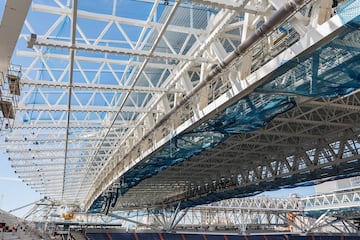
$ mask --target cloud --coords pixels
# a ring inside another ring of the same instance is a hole
[[[0,181],[20,181],[22,180],[18,178],[8,177],[1,177],[0,175]]]

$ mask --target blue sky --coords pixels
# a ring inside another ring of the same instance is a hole
[[[30,203],[41,199],[42,197],[41,195],[33,190],[25,184],[15,175],[14,171],[11,167],[6,155],[2,151],[0,154],[0,208],[7,211],[23,206]],[[22,216],[30,208],[26,208],[12,213],[18,216]]]
[[[1,19],[3,14],[3,10],[5,5],[4,2],[5,4],[5,0],[0,0],[0,19]]]

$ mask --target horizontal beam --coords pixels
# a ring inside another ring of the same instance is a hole
[[[46,156],[38,155],[39,156],[34,156],[34,160],[33,158],[29,156],[15,157],[11,157],[9,160],[13,162],[14,161],[19,161],[36,160],[34,161],[41,160],[48,161],[51,159],[64,159],[64,155],[57,155],[59,156],[53,155],[55,156],[51,155]],[[71,155],[67,157],[70,159],[80,159],[89,158],[89,159],[93,158],[93,155],[83,155],[79,153],[80,154],[75,156]],[[99,153],[99,155],[98,153],[99,158],[108,154],[101,154]]]
[[[286,118],[278,117],[274,119],[274,121],[279,122],[293,123],[302,124],[316,125],[320,126],[323,125],[335,127],[347,128],[356,127],[360,127],[360,123],[351,122],[349,123],[345,123],[330,121],[312,120],[299,119],[291,118]]]
[[[48,138],[38,138],[40,137],[25,139],[24,137],[20,138],[8,138],[7,137],[6,142],[10,142],[17,143],[17,145],[23,145],[36,144],[36,142],[41,143],[58,144],[60,145],[64,140],[63,136],[59,136],[58,138],[51,138],[51,136]],[[97,133],[97,137],[93,137],[87,136],[85,134],[87,133],[83,133],[86,137],[71,137],[70,140],[79,143],[82,141],[91,144],[91,142],[96,142],[100,140],[98,139],[102,139],[99,135],[99,133]],[[106,139],[105,143],[112,142],[112,143],[117,140],[121,139],[121,137],[111,137]],[[40,133],[43,134],[52,134],[50,133]],[[4,145],[0,145],[2,148],[2,146],[6,147]]]
[[[360,112],[360,107],[359,102],[356,104],[345,104],[333,102],[314,101],[313,101],[306,102],[306,106],[307,105],[315,107],[322,107],[326,108],[335,109],[346,111],[353,111]]]
[[[53,162],[53,160],[50,165],[48,162],[44,163],[28,164],[30,163],[24,164],[12,164],[11,167],[17,169],[23,169],[34,168],[34,167],[43,169],[41,170],[43,171],[47,171],[41,167],[45,167],[62,166],[63,168],[64,164],[63,159],[58,159],[62,161]],[[68,161],[67,162],[67,166],[71,166],[71,167],[75,166],[88,164],[88,162],[82,162],[74,161],[76,162]]]
[[[41,36],[36,38],[33,43],[34,45],[50,47],[67,49],[71,49],[81,51],[85,51],[106,53],[119,55],[138,56],[146,58],[154,58],[174,60],[181,61],[196,61],[200,63],[211,63],[215,64],[217,61],[211,61],[211,59],[207,58],[187,56],[185,55],[175,54],[156,52],[150,54],[148,51],[131,49],[114,47],[103,46],[95,45],[83,44],[79,43],[73,44],[71,42],[67,42],[55,40],[42,39]]]
[[[55,172],[63,173],[64,169],[64,164],[58,166],[52,167],[54,166],[48,166],[51,168],[45,168],[39,169],[39,172],[40,174],[46,172],[46,173],[51,172]],[[85,173],[85,171],[90,167],[88,166],[81,166],[83,167],[78,166],[73,168],[72,167],[68,168],[66,164],[66,174],[73,172],[77,172],[79,171],[83,172],[84,175]],[[31,168],[22,169],[16,168],[16,174],[30,173],[35,171],[36,173],[37,169],[36,167],[33,167]],[[94,167],[94,170],[97,171],[102,167],[100,166],[98,167]],[[71,179],[71,176],[70,178],[67,179]]]
[[[17,107],[17,110],[22,111],[35,111],[50,112],[55,111],[68,112],[69,110],[66,105],[55,105],[35,104],[31,104],[27,105],[23,104],[19,104]],[[100,106],[88,105],[84,106],[72,105],[71,108],[71,112],[110,112],[110,113],[114,112],[118,112],[117,106]],[[123,107],[121,112],[138,113],[147,113],[148,109],[147,108],[135,107],[125,107],[127,106]],[[160,113],[163,111],[158,110],[154,110],[152,112],[156,113]]]
[[[31,129],[52,129],[56,128],[61,129],[66,127],[64,120],[54,120],[54,121],[31,119],[27,125],[22,121],[15,121],[12,130],[16,130],[21,129],[21,130],[30,129],[28,134],[32,134],[33,130]],[[85,128],[94,129],[93,131],[87,133],[85,132],[86,135],[93,134],[95,135],[94,131],[97,129],[109,128],[108,123],[104,120],[74,120],[69,127],[72,128],[87,129]],[[117,123],[113,125],[113,130],[117,130],[125,128],[125,129],[134,127],[132,120],[126,121],[120,120],[118,125]],[[66,132],[60,132],[60,130],[55,133],[53,131],[53,135],[58,134],[56,135],[66,134]],[[16,131],[7,139],[11,140],[16,135]],[[26,131],[22,131],[19,135],[22,136],[26,135]],[[43,131],[41,132],[36,132],[39,134],[43,134],[48,133]],[[23,139],[22,137],[19,139],[15,139],[20,141]]]
[[[27,183],[33,182],[37,183],[35,182],[41,181],[41,180],[38,175],[34,179],[34,177],[36,174],[37,173],[32,173],[34,174],[31,174],[19,176],[17,177],[20,179],[24,182],[29,182]],[[63,180],[62,175],[59,175],[51,173],[45,173],[43,177],[45,178],[54,179],[54,180],[58,178],[62,180],[61,181]],[[83,177],[83,173],[69,173],[69,179],[75,179],[77,178],[82,179]]]
[[[143,93],[179,93],[183,92],[182,90],[161,88],[147,87],[136,86],[131,89],[130,86],[125,86],[106,84],[100,84],[78,83],[72,83],[71,87],[74,89],[86,90],[95,91],[105,91],[126,92],[130,92],[128,91]],[[69,88],[70,86],[68,82],[58,82],[42,80],[21,80],[20,83],[22,86],[39,87],[62,88]]]
[[[21,148],[17,147],[15,148],[8,148],[6,149],[6,153],[20,153],[18,154],[25,153],[29,153],[29,152],[37,154],[39,153],[38,151],[42,152],[42,151],[46,150],[45,151],[53,153],[56,152],[63,152],[64,150],[64,148],[49,148],[43,147],[40,149],[39,150],[35,148],[30,151],[29,149]],[[77,147],[72,148],[70,143],[70,147],[67,149],[69,152],[80,151],[85,152],[94,151],[94,147],[91,146]],[[111,146],[102,146],[101,149],[104,149],[111,150],[115,147]],[[75,143],[75,146],[77,146],[77,143]],[[49,156],[51,156],[50,153]]]
[[[108,58],[96,57],[90,57],[78,56],[74,55],[74,60],[80,62],[106,63],[109,64],[113,65],[134,66],[141,66],[143,62],[132,60],[134,61],[121,60]],[[60,60],[69,61],[70,59],[69,55],[61,54],[43,53],[39,52],[23,51],[16,51],[16,55],[22,57],[31,57],[29,58],[43,57],[49,59],[56,59]],[[150,68],[159,69],[166,69],[170,70],[174,69],[178,66],[173,64],[152,63],[150,62],[146,65]]]

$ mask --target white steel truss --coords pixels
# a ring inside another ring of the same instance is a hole
[[[358,233],[358,225],[360,193],[358,189],[300,198],[295,195],[288,198],[272,198],[268,197],[234,198],[183,210],[177,208],[169,209],[160,209],[154,212],[142,209],[135,210],[115,211],[109,215],[95,214],[86,214],[75,206],[64,206],[49,198],[37,202],[31,210],[26,214],[25,218],[50,225],[58,225],[65,224],[76,227],[91,225],[116,225],[121,229],[164,232],[236,232],[240,234],[282,232],[294,234],[337,233],[354,234]]]
[[[231,137],[225,142],[216,147],[158,174],[150,179],[145,180],[131,189],[120,199],[119,208],[125,207],[150,206],[175,203],[189,199],[196,200],[196,198],[214,192],[220,192],[235,189],[241,187],[252,193],[257,193],[263,191],[263,187],[251,188],[259,184],[274,180],[273,188],[293,176],[296,184],[305,181],[318,179],[321,174],[326,180],[327,170],[338,164],[350,164],[345,169],[350,172],[357,172],[356,163],[358,156],[358,132],[357,127],[359,99],[358,92],[344,97],[335,99],[298,98],[298,108],[282,115],[275,119],[262,130]],[[169,118],[166,122],[162,121],[157,130],[149,135],[144,135],[142,145],[132,148],[132,154],[126,155],[126,162],[122,157],[118,158],[119,163],[109,161],[112,165],[104,167],[104,171],[109,171],[111,175],[102,175],[104,191],[110,182],[114,181],[114,176],[121,176],[123,172],[134,166],[133,158],[140,161],[153,151],[157,145],[161,145],[166,141],[171,141],[172,136],[190,127],[202,118],[207,110],[198,111],[199,95],[193,95],[194,99],[171,112],[179,118]],[[212,110],[217,112],[217,106],[222,104],[227,96],[236,96],[237,89],[242,94],[248,86],[244,83],[235,83],[230,81],[226,72],[221,80],[217,79],[210,83],[221,87],[213,89],[208,100],[216,102]],[[318,39],[311,34],[300,39],[300,43],[280,54],[273,62],[279,62],[299,51],[303,51],[328,34],[333,34],[336,25],[334,18],[330,24],[314,30],[316,36],[322,36]],[[253,79],[257,80],[266,74],[262,68],[256,69],[249,77],[249,82]],[[341,146],[349,147],[348,151],[338,151],[339,138]],[[186,123],[175,129],[182,118]],[[336,175],[336,167],[330,171],[330,175]],[[168,191],[163,191],[164,187],[172,190],[170,195]],[[340,176],[345,176],[347,172],[339,172]],[[333,147],[336,148],[328,151],[327,147]],[[270,62],[267,69],[274,66]],[[217,114],[209,111],[208,115]],[[154,141],[160,134],[159,141]],[[292,35],[289,41],[294,41]],[[268,133],[268,128],[274,131]],[[309,171],[317,171],[312,173],[308,175]],[[309,43],[309,39],[314,42]]]
[[[331,101],[323,99],[317,105],[329,104],[329,110],[322,108],[314,109],[312,101],[295,110],[284,114],[275,119],[263,129],[239,136],[234,136],[217,147],[163,172],[141,183],[128,192],[129,203],[126,196],[120,200],[125,207],[127,204],[134,205],[134,198],[138,197],[139,205],[154,204],[153,200],[158,198],[158,204],[163,204],[163,196],[169,194],[161,191],[156,192],[156,188],[161,186],[173,188],[173,197],[168,198],[169,202],[199,197],[206,194],[241,188],[245,192],[261,192],[265,190],[259,184],[265,182],[274,181],[274,187],[282,184],[292,177],[299,182],[312,180],[307,174],[310,169],[318,171],[324,179],[334,171],[340,176],[357,169],[359,156],[359,131],[352,128],[357,122],[359,117],[356,108],[351,112],[352,105],[356,106],[360,104],[359,95],[353,95],[346,98]],[[335,103],[345,102],[349,103],[349,100],[354,102],[348,105],[344,105],[342,109],[335,109],[330,106]],[[333,121],[328,118],[322,120],[314,118],[323,115],[323,111],[330,111],[328,116],[334,116]],[[166,176],[167,182],[163,184],[161,180]],[[175,189],[179,190],[179,194],[175,195]],[[346,164],[341,167],[335,167],[339,164]],[[321,178],[316,180],[321,182]],[[148,193],[147,189],[152,189]],[[148,194],[153,198],[148,198]]]
[[[231,53],[287,2],[259,0],[181,2],[180,0],[166,2],[158,1],[108,1],[106,6],[102,1],[64,0],[52,0],[46,5],[34,0],[18,42],[14,60],[22,64],[22,89],[13,126],[4,141],[12,165],[21,179],[33,188],[66,204],[84,204],[86,210],[100,194],[107,191],[122,174],[162,146],[175,135],[193,127],[216,114],[218,106],[230,105],[230,99],[235,101],[253,90],[253,84],[264,80],[268,74],[279,66],[279,62],[299,54],[313,45],[332,37],[340,26],[335,20],[329,20],[331,28],[319,25],[329,19],[334,13],[329,1],[322,1],[321,8],[317,1],[291,1],[294,11],[275,25],[240,57],[235,57],[214,79],[207,79],[214,66],[232,57]],[[358,159],[359,139],[359,92],[337,99],[298,98],[299,107],[276,118],[264,128],[253,132],[231,137],[219,146],[143,181],[127,193],[117,204],[118,208],[162,206],[198,196],[209,191],[251,186],[263,181],[285,178],[297,174],[307,173],[309,169],[322,171],[332,165],[350,163]],[[284,33],[276,30],[279,25],[295,30]],[[349,169],[336,169],[343,174]],[[124,11],[129,3],[129,12]]]

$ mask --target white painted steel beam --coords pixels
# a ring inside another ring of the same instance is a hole
[[[8,68],[10,65],[10,61],[22,28],[24,22],[31,4],[32,0],[6,0],[5,6],[0,25],[0,85],[4,85],[4,77],[6,76]]]
[[[32,123],[27,124],[29,125],[19,127],[20,124],[24,124],[21,122],[16,123],[15,121],[16,127],[11,128],[14,129],[20,130],[31,129],[38,129],[51,129],[62,129],[66,127],[66,124],[62,121],[56,122],[58,121],[50,122],[43,122],[45,123],[39,122],[37,123],[35,119]],[[105,123],[105,125],[103,121],[91,121],[93,122],[81,121],[79,119],[79,122],[73,123],[71,123],[69,127],[72,128],[77,129],[89,129],[89,130],[93,129],[99,131],[99,129],[109,128],[109,123]],[[125,124],[120,123],[115,125],[114,128],[120,128],[118,129],[125,128],[133,128],[133,127],[130,120],[129,123]],[[24,135],[24,133],[19,133],[19,135]],[[43,138],[40,138],[36,140],[40,140]],[[45,132],[44,132],[44,134],[49,134]],[[66,133],[61,133],[61,135],[62,135]],[[29,131],[29,135],[31,134]]]
[[[68,169],[67,165],[67,161],[69,156],[68,150],[70,143],[69,144],[70,126],[71,117],[72,103],[72,97],[73,99],[72,92],[72,85],[74,77],[74,64],[75,51],[74,49],[70,49],[70,56],[68,82],[70,87],[68,89],[67,109],[66,128],[65,142],[64,157],[64,163],[62,167],[63,171],[62,197],[63,200],[63,198],[65,193],[66,176]],[[77,29],[76,31],[77,21],[78,2],[77,0],[73,0],[72,4],[71,25],[71,42],[72,46],[75,45],[76,41],[76,37]]]
[[[73,89],[77,89],[93,91],[101,91],[108,92],[112,91],[119,92],[126,92],[130,91],[130,86],[122,86],[110,84],[99,84],[77,83],[73,83],[72,85]],[[58,82],[43,80],[22,80],[20,84],[23,86],[45,87],[54,88],[68,88],[69,84],[65,82]],[[176,89],[167,89],[159,87],[145,87],[137,86],[131,91],[135,92],[152,93],[152,94],[159,93],[178,93],[183,91]]]
[[[148,58],[152,58],[166,60],[188,61],[192,61],[208,63],[216,63],[215,61],[211,61],[211,59],[207,58],[198,57],[196,58],[192,56],[183,55],[167,53],[158,52],[154,52],[150,54],[148,51],[138,50],[124,48],[103,46],[85,44],[77,43],[73,45],[71,43],[62,41],[43,39],[39,36],[33,43],[35,45],[41,46],[58,48],[71,49],[79,51],[86,51],[93,52],[106,53],[118,55],[136,56]]]
[[[121,60],[110,58],[105,58],[97,57],[97,58],[81,56],[75,56],[75,60],[80,62],[84,62],[105,63],[117,65],[132,66],[141,66],[142,62],[140,61],[133,60],[131,61]],[[62,60],[69,60],[69,56],[64,54],[44,53],[19,50],[20,51],[15,51],[17,56],[34,58],[39,57]],[[147,65],[152,68],[163,69],[169,69],[169,70],[173,69],[177,66],[173,64],[155,63],[151,63],[151,62]]]
[[[30,105],[26,105],[20,104],[17,109],[20,111],[30,111],[28,110],[37,111],[41,111],[45,112],[50,111],[55,111],[68,112],[67,106],[63,105],[48,105],[42,104]],[[118,111],[117,106],[81,106],[73,105],[71,109],[71,112],[99,112],[97,113],[104,112],[116,112]],[[136,107],[123,107],[122,111],[121,112],[144,113],[148,112],[148,110],[144,108]],[[153,113],[161,113],[160,109],[157,111],[150,111]]]

